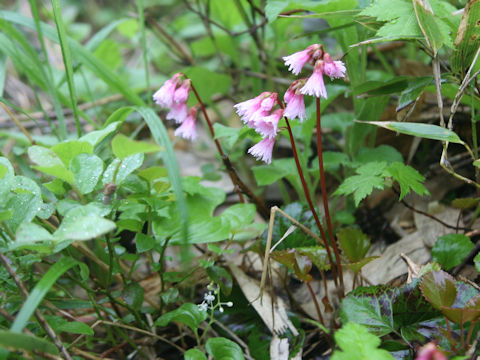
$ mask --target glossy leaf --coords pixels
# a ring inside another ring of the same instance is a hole
[[[422,277],[420,288],[424,297],[431,303],[434,308],[439,309],[441,306],[448,307],[452,306],[457,295],[457,292],[454,279],[448,274],[442,271],[431,271]]]
[[[447,271],[451,269],[462,262],[465,258],[473,249],[474,245],[470,238],[462,234],[448,234],[438,238],[432,250],[432,259],[440,264]]]
[[[69,167],[71,160],[75,157],[80,154],[93,154],[93,146],[89,142],[85,142],[76,140],[70,140],[72,141],[67,141],[59,143],[53,146],[51,150],[55,152],[67,168]]]
[[[73,222],[64,225],[63,223],[54,234],[57,241],[70,240],[89,240],[105,234],[115,229],[117,225],[112,221],[97,215],[87,215],[79,217]]]
[[[136,282],[131,282],[123,288],[122,296],[123,300],[135,310],[140,310],[143,302],[144,296],[144,290],[141,285]]]
[[[212,356],[214,360],[244,360],[243,353],[239,345],[232,341],[228,339],[221,337],[217,337],[215,338],[209,338],[206,343],[205,347],[208,354]]]
[[[88,194],[94,190],[103,172],[104,166],[103,162],[97,155],[83,153],[78,155],[72,159],[70,165],[70,169],[74,176],[74,184],[82,194]]]
[[[452,131],[437,125],[429,124],[405,122],[381,121],[373,121],[369,122],[365,121],[361,121],[362,123],[374,125],[378,126],[394,131],[404,134],[409,135],[435,140],[446,141],[454,143],[464,144],[464,142],[460,139],[456,133]]]
[[[187,350],[184,354],[184,360],[207,360],[207,358],[203,352],[197,349],[192,348],[192,349]]]
[[[122,160],[117,158],[113,160],[105,170],[103,175],[102,182],[104,185],[110,183],[121,184],[127,177],[129,175],[143,164],[144,158],[144,153],[139,153],[127,157]]]
[[[190,303],[186,303],[181,306],[175,310],[169,312],[163,315],[155,321],[154,325],[161,326],[165,326],[169,323],[173,321],[178,322],[187,326],[193,331],[197,331],[199,324],[207,318],[207,313],[199,309],[198,305]]]

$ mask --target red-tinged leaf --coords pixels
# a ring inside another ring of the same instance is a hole
[[[423,276],[420,287],[423,295],[432,305],[435,309],[440,309],[440,307],[448,307],[452,306],[456,298],[457,292],[454,278],[444,271],[432,271]]]
[[[361,231],[357,229],[349,228],[341,229],[337,235],[339,242],[340,247],[344,254],[351,263],[356,263],[363,259],[367,253],[371,245],[368,237]]]

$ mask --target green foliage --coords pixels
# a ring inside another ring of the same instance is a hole
[[[209,338],[206,343],[206,347],[207,353],[211,355],[214,360],[244,360],[243,353],[239,345],[232,341],[222,337],[217,337],[213,338]]]
[[[471,252],[474,246],[470,238],[462,234],[448,234],[438,238],[432,250],[432,259],[440,264],[446,270],[450,270],[457,265],[461,263],[466,256]]]
[[[185,303],[177,309],[164,314],[156,320],[154,324],[158,326],[164,326],[173,321],[178,322],[187,326],[193,331],[197,331],[199,324],[207,318],[207,313],[199,309],[197,305],[189,303]]]
[[[341,350],[336,350],[332,356],[332,360],[374,359],[383,360],[394,360],[393,356],[387,351],[383,349],[377,349],[381,341],[378,337],[370,333],[364,326],[353,323],[348,323],[335,333],[335,339],[337,344]]]

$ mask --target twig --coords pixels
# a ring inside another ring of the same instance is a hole
[[[37,319],[41,326],[49,337],[54,343],[60,351],[65,359],[72,360],[72,358],[57,335],[55,333],[41,313],[37,308],[34,312]],[[0,261],[13,279],[23,296],[26,300],[28,298],[29,294],[27,290],[21,280],[13,269],[10,265],[9,259],[0,251]]]
[[[437,104],[438,104],[440,119],[440,125],[441,127],[445,127],[445,123],[443,113],[443,100],[441,94],[441,83],[440,64],[438,54],[436,54],[433,59],[433,72],[435,81],[436,91]]]
[[[35,145],[35,142],[29,133],[21,123],[16,117],[10,110],[3,102],[0,102],[0,106],[4,109],[17,126],[27,138],[32,145]]]

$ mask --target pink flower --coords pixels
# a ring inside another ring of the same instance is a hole
[[[283,114],[286,117],[290,119],[294,119],[298,117],[300,121],[303,121],[306,117],[304,101],[304,98],[302,94],[298,92],[298,86],[302,83],[297,80],[292,83],[292,84],[286,92],[284,96],[284,99],[287,105]]]
[[[324,73],[332,79],[335,78],[341,78],[345,77],[346,68],[343,62],[341,61],[333,61],[331,57],[328,53],[325,53],[324,58]]]
[[[264,117],[255,123],[254,126],[255,131],[256,131],[264,137],[272,138],[276,137],[278,125],[279,121],[283,115],[283,109],[278,109],[273,114]]]
[[[269,138],[271,137],[267,137],[252,147],[248,150],[248,153],[252,154],[257,160],[261,160],[268,164],[270,164],[271,163],[273,148],[275,140],[275,137]]]
[[[166,118],[168,120],[175,120],[176,123],[181,123],[186,119],[187,115],[187,107],[186,103],[173,103],[170,109],[169,113],[167,113]]]
[[[301,71],[304,65],[308,62],[314,60],[321,57],[323,53],[323,49],[322,45],[318,44],[314,44],[301,51],[297,52],[289,56],[283,57],[286,66],[289,66],[288,70],[291,71],[294,75],[298,75]]]
[[[304,86],[300,90],[301,94],[308,95],[318,97],[322,97],[327,98],[327,94],[323,78],[323,69],[324,65],[322,59],[316,62],[313,73],[308,79]]]
[[[181,86],[177,88],[174,94],[174,102],[177,103],[184,103],[187,101],[189,94],[191,84],[191,80],[187,79],[182,82]]]
[[[277,98],[277,94],[269,92],[262,92],[259,96],[234,105],[236,109],[237,114],[241,117],[242,121],[252,127],[259,117],[263,117],[271,110],[275,103]]]
[[[174,133],[175,136],[180,136],[186,139],[194,140],[197,136],[196,125],[196,117],[197,109],[194,107],[190,109],[190,110],[187,117],[186,118],[183,122],[181,126],[176,129]]]
[[[447,357],[438,349],[436,344],[434,342],[430,342],[425,345],[418,350],[415,360],[447,360]]]
[[[152,97],[155,102],[163,107],[169,108],[173,104],[175,91],[181,75],[182,74],[178,73],[174,74],[172,78],[168,80],[154,93]]]

